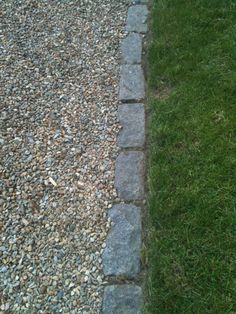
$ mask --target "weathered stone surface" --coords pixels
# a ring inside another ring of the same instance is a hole
[[[116,161],[115,178],[115,186],[117,190],[119,197],[125,200],[139,200],[144,198],[144,156],[143,152],[132,151],[130,152],[124,152],[120,153]]]
[[[134,5],[130,7],[129,6],[127,19],[126,26],[126,30],[130,32],[136,32],[143,33],[147,32],[147,23],[148,10],[146,5],[145,5],[139,4],[141,5]]]
[[[148,2],[148,0],[130,0],[129,3],[132,4],[147,4]]]
[[[118,111],[118,116],[121,124],[123,128],[120,131],[117,138],[118,146],[125,148],[143,147],[145,142],[145,120],[144,105],[135,103],[136,104],[123,104],[119,106]]]
[[[140,259],[141,237],[141,212],[140,208],[133,205],[125,204],[119,204],[113,206],[108,215],[110,217],[113,224],[107,238],[106,244],[106,248],[104,250],[102,258],[103,258],[103,262],[104,274],[108,276],[120,276],[118,275],[126,276],[130,278],[134,277],[140,270]]]
[[[120,88],[119,93],[119,99],[124,102],[127,101],[137,101],[143,99],[145,96],[145,88],[143,71],[141,65],[122,65],[121,68]]]
[[[124,38],[121,44],[122,63],[133,64],[141,63],[142,47],[142,39],[140,35],[136,33],[131,33],[125,38]]]
[[[142,314],[143,300],[142,289],[135,285],[113,285],[105,287],[104,293],[103,304],[102,314]]]

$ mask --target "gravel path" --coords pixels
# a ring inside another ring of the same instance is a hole
[[[119,126],[117,122],[119,54],[119,45],[127,10],[127,1],[107,0],[62,1],[56,0],[0,0],[1,79],[3,83],[0,106],[0,192],[0,305],[0,313],[100,313],[104,279],[102,270],[101,259],[109,226],[107,210],[116,198],[114,186],[114,163],[117,156],[116,137]]]

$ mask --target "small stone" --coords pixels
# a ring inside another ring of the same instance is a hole
[[[10,305],[11,304],[7,303],[5,305],[5,311],[9,311],[10,307]]]
[[[29,224],[29,222],[24,218],[23,217],[22,221],[25,226],[28,226]]]
[[[78,182],[78,188],[83,190],[85,188],[85,184],[83,182],[79,181]]]
[[[0,246],[0,250],[1,252],[5,252],[7,250],[5,246]]]
[[[61,300],[62,299],[64,295],[64,291],[60,290],[61,291],[58,291],[57,295],[57,299]]]
[[[1,305],[1,310],[4,312],[8,312],[10,308],[10,304],[8,303],[4,304]]]
[[[102,314],[141,314],[142,312],[143,302],[142,289],[135,285],[114,285],[105,287],[104,293],[103,304]]]
[[[42,294],[45,294],[47,291],[47,286],[42,286],[41,289],[40,289]]]
[[[100,284],[102,281],[102,280],[101,276],[99,276],[98,275],[97,280]]]
[[[1,266],[0,269],[0,273],[6,273],[8,269],[8,267],[6,266]]]

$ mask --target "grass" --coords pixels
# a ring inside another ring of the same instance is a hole
[[[146,240],[148,265],[147,278],[147,295],[145,309],[146,313],[165,314],[197,313],[202,314],[236,314],[236,214],[235,207],[236,195],[235,191],[236,183],[236,35],[236,0],[156,0],[152,6],[151,29],[151,40],[148,59],[149,103],[149,169],[148,173],[149,203],[148,223],[149,233]]]

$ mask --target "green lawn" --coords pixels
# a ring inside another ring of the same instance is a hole
[[[150,46],[148,56],[149,110],[148,135],[149,147],[148,180],[149,194],[147,227],[150,231],[146,238],[147,255],[146,298],[146,313],[169,314],[179,313],[220,314],[236,314],[236,213],[235,209],[236,197],[236,78],[236,0],[155,0],[152,5]]]

